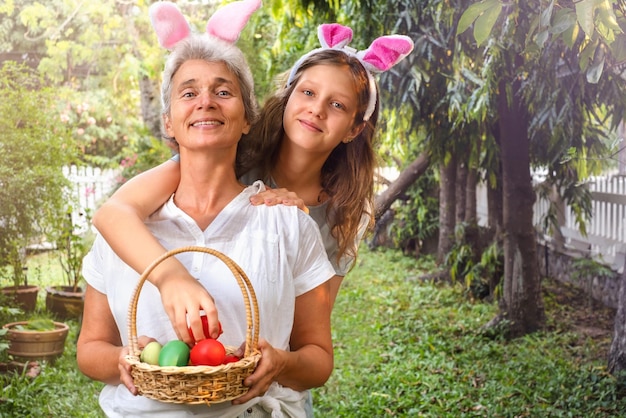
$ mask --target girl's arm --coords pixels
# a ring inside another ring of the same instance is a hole
[[[92,220],[93,224],[103,236],[118,256],[126,263],[140,273],[155,259],[166,251],[142,222],[165,203],[176,190],[180,177],[178,163],[169,160],[160,165],[138,175],[134,177],[124,184],[95,212]],[[153,284],[157,284],[162,277],[164,268],[157,267],[149,279]]]
[[[120,258],[140,274],[156,259],[167,251],[152,234],[144,224],[144,220],[166,202],[175,191],[180,179],[179,164],[171,160],[138,175],[119,188],[94,214],[93,224]],[[217,338],[219,328],[217,314],[212,298],[206,290],[175,257],[170,257],[157,266],[147,279],[159,289],[164,306],[179,339],[191,344],[192,339],[188,331],[188,321],[194,335],[203,335],[199,311],[204,310],[208,318],[211,335]]]

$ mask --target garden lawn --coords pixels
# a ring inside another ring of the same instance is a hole
[[[612,330],[610,326],[611,311],[577,301],[573,307],[568,304],[574,291],[550,281],[544,282],[548,323],[545,331],[508,342],[495,335],[488,337],[479,329],[497,313],[496,305],[469,300],[460,285],[424,283],[420,277],[434,270],[435,266],[429,258],[416,260],[390,250],[370,251],[363,246],[357,265],[344,280],[333,314],[333,336],[335,343],[335,369],[326,386],[313,390],[314,407],[317,417],[609,417],[626,416],[626,394],[605,371],[606,357]],[[77,371],[75,360],[75,345],[78,323],[73,321],[63,357],[52,366],[46,365],[35,379],[1,374],[0,417],[103,417],[96,403],[101,384],[89,380]],[[30,262],[45,264],[48,256],[42,254]],[[47,282],[40,276],[40,287]],[[582,317],[586,319],[586,324],[578,324]]]
[[[626,394],[604,370],[612,329],[607,330],[607,310],[598,308],[593,313],[587,303],[572,306],[562,306],[550,291],[545,292],[548,323],[545,331],[507,342],[497,336],[487,337],[479,329],[497,314],[497,305],[470,301],[460,285],[424,283],[419,277],[435,270],[429,261],[403,257],[399,252],[386,250],[370,252],[363,247],[356,266],[345,279],[333,313],[333,336],[335,343],[335,370],[326,385],[313,391],[316,416],[324,417],[626,417]],[[580,316],[598,320],[596,331],[590,335],[579,332],[581,327],[575,322]],[[559,284],[547,280],[544,286],[563,294]]]

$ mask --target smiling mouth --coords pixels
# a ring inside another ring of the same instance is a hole
[[[190,125],[194,127],[203,126],[214,126],[223,125],[223,123],[219,121],[198,121],[200,122],[195,122]]]
[[[311,130],[314,130],[318,132],[322,132],[322,131],[319,127],[312,123],[307,121],[307,120],[300,119],[299,121],[301,125]]]

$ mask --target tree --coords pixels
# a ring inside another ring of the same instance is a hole
[[[607,133],[621,121],[624,109],[624,84],[614,71],[622,69],[626,54],[616,17],[624,18],[623,4],[617,1],[545,2],[501,2],[497,0],[452,3],[433,0],[429,2],[387,2],[388,9],[395,10],[382,21],[416,39],[416,50],[406,61],[409,71],[405,77],[391,76],[397,102],[410,102],[414,109],[413,125],[426,130],[428,159],[441,164],[441,212],[440,257],[451,245],[451,228],[462,218],[463,208],[456,208],[456,201],[463,202],[463,196],[451,188],[460,190],[465,178],[463,165],[475,169],[480,166],[490,187],[490,219],[504,247],[505,272],[500,314],[494,323],[507,318],[511,337],[531,332],[542,326],[543,310],[536,260],[535,232],[532,222],[534,192],[530,174],[531,167],[547,167],[550,181],[570,206],[574,207],[582,229],[586,215],[585,194],[579,180],[598,168],[597,157],[605,154]],[[464,31],[473,25],[473,43]]]
[[[59,222],[65,219],[68,182],[61,169],[74,157],[75,148],[69,139],[68,131],[54,119],[41,117],[42,113],[54,108],[55,92],[32,69],[9,62],[0,67],[0,92],[2,99],[0,103],[0,128],[2,135],[0,145],[3,155],[0,165],[0,267],[12,265],[15,282],[21,279],[23,260],[21,256],[26,247],[59,227]]]
[[[486,58],[480,72],[483,81],[482,93],[486,98],[485,103],[494,103],[497,117],[496,135],[499,139],[502,165],[503,221],[505,272],[500,314],[494,322],[504,319],[509,320],[511,336],[515,336],[534,331],[542,325],[543,313],[539,275],[536,265],[536,244],[532,218],[534,195],[530,175],[530,166],[542,164],[549,168],[553,181],[572,185],[591,165],[584,157],[604,151],[602,140],[607,130],[603,125],[608,121],[614,129],[624,116],[624,83],[610,69],[624,57],[620,44],[613,41],[624,33],[617,23],[616,16],[624,20],[624,11],[619,2],[586,0],[576,3],[551,1],[546,4],[532,1],[527,2],[503,3],[498,0],[484,0],[473,4],[466,10],[459,23],[459,34],[472,25],[476,43],[483,48]],[[559,191],[567,198],[580,195],[568,194],[562,186]],[[574,159],[566,159],[569,150],[573,150]]]
[[[58,115],[63,123],[70,127],[74,138],[83,151],[83,161],[98,165],[118,164],[123,148],[129,143],[142,140],[146,134],[137,100],[137,92],[145,78],[156,78],[154,52],[159,48],[146,41],[148,22],[146,2],[119,2],[111,0],[96,3],[83,1],[55,0],[44,2],[29,0],[13,0],[0,7],[0,43],[6,46],[1,59],[22,62],[26,56],[28,64],[43,74],[57,90]],[[136,51],[142,51],[146,58],[137,55]],[[146,112],[146,121],[150,122],[150,116]]]

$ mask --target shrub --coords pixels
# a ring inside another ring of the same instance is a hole
[[[3,99],[0,103],[0,129],[2,133],[0,169],[0,266],[13,265],[15,280],[22,279],[18,275],[21,271],[21,250],[37,237],[55,229],[65,213],[67,180],[63,174],[62,167],[69,163],[75,154],[75,148],[64,126],[54,117],[55,93],[37,73],[25,66],[7,61],[0,70],[0,95]]]

